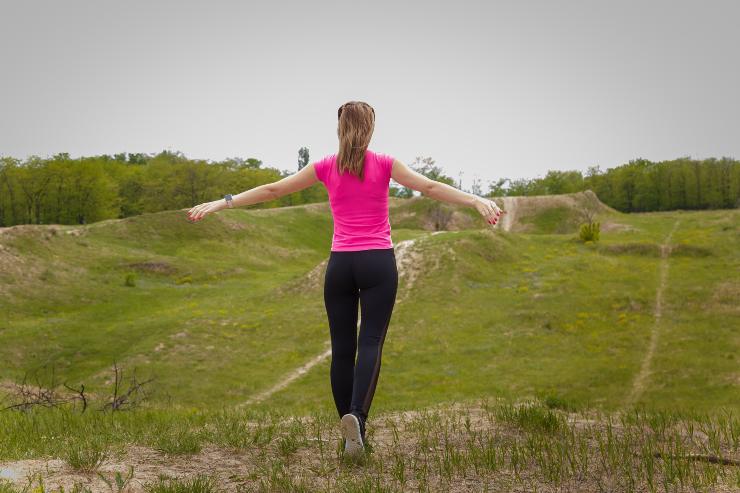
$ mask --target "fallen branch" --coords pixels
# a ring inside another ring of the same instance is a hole
[[[85,394],[85,388],[84,384],[81,384],[79,389],[71,387],[65,382],[64,385],[67,389],[77,394],[73,399],[80,400],[82,401],[82,413],[84,413],[87,408],[87,398]]]
[[[660,452],[654,452],[653,456],[656,458],[684,459],[689,460],[700,461],[717,464],[737,466],[740,466],[740,460],[736,460],[728,458],[712,455],[699,454],[677,455],[664,454]]]
[[[29,376],[28,372],[25,373],[22,382],[14,385],[13,391],[13,396],[17,402],[1,409],[4,410],[17,410],[26,411],[35,406],[47,407],[48,408],[58,407],[69,401],[65,397],[58,395],[54,388],[56,385],[54,368],[52,367],[51,383],[49,387],[44,387],[38,379],[38,375],[34,371],[35,386],[32,386],[27,383]]]
[[[100,410],[104,410],[109,409],[113,411],[123,410],[125,408],[131,408],[136,406],[142,398],[146,397],[144,386],[152,382],[155,379],[153,378],[140,382],[136,379],[135,370],[130,380],[128,390],[122,391],[121,383],[123,379],[123,370],[118,367],[116,362],[114,362],[113,371],[114,369],[114,382],[113,395],[110,401],[105,404]],[[143,397],[139,397],[140,393]]]

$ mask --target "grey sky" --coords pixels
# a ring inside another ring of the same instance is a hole
[[[364,100],[375,107],[377,118],[371,148],[410,163],[418,156],[430,156],[467,188],[475,176],[486,182],[501,177],[535,177],[551,169],[584,169],[595,164],[610,168],[638,157],[660,160],[686,155],[740,157],[740,44],[736,38],[740,2],[598,2],[550,2],[272,1],[267,2],[185,1],[0,1],[0,155],[19,157],[69,152],[73,157],[103,153],[181,151],[188,157],[215,160],[236,156],[260,158],[269,166],[295,171],[299,147],[308,146],[312,161],[336,151],[336,109],[347,100]]]

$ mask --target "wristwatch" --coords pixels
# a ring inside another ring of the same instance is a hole
[[[224,197],[225,202],[226,200],[227,205],[229,208],[233,208],[233,199],[231,194],[226,194]]]

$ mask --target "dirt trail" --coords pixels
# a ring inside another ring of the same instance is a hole
[[[420,259],[421,253],[413,247],[418,239],[410,239],[399,242],[395,247],[395,253],[399,279],[404,279],[402,292],[400,292],[396,302],[398,304],[406,300],[418,275],[418,270],[416,267]]]
[[[499,227],[505,231],[510,231],[516,217],[518,197],[503,197],[503,209],[507,212],[501,216],[501,221],[497,223],[495,227]]]
[[[394,245],[399,278],[405,278],[403,291],[397,300],[396,304],[403,302],[407,297],[418,274],[417,266],[421,253],[412,248],[417,239],[410,239],[399,242]],[[312,368],[331,356],[330,341],[327,341],[327,348],[302,366],[288,373],[277,383],[271,387],[251,397],[246,401],[238,405],[239,407],[261,402],[268,398],[277,392],[285,388]],[[321,275],[328,260],[325,259],[309,273],[309,277],[315,282],[321,282]],[[421,237],[422,238],[440,233],[446,233],[446,231],[438,231]],[[361,314],[358,318],[358,331],[361,321]]]
[[[273,386],[262,392],[251,397],[245,402],[238,405],[237,407],[239,407],[261,402],[275,393],[283,389],[295,380],[309,371],[314,366],[318,364],[331,355],[330,341],[327,341],[328,348],[302,366],[288,373],[283,379]]]
[[[673,235],[680,221],[676,219],[672,228],[660,246],[661,256],[659,271],[659,280],[653,313],[654,317],[654,323],[651,331],[649,344],[641,365],[640,371],[635,378],[631,391],[626,400],[626,405],[631,405],[640,397],[645,388],[647,380],[650,374],[651,363],[654,355],[660,333],[660,324],[662,316],[664,292],[667,284],[669,265],[669,259],[671,248],[670,243]]]
[[[408,299],[420,271],[422,252],[415,248],[418,241],[439,234],[453,234],[457,231],[436,231],[421,236],[417,238],[400,241],[394,245],[394,249],[399,277],[399,291],[396,302],[396,306]],[[302,366],[288,373],[277,383],[271,387],[251,397],[246,401],[238,405],[238,407],[261,402],[289,385],[312,368],[331,356],[330,341],[327,341],[327,348]],[[308,282],[320,285],[323,281],[323,275],[328,259],[325,259],[308,273]],[[507,210],[515,210],[515,202],[511,201],[507,206]],[[358,331],[361,323],[361,315],[358,319]],[[454,257],[454,251],[450,251]]]

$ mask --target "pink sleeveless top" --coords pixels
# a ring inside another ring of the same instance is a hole
[[[337,154],[328,155],[314,164],[317,178],[325,185],[328,192],[334,224],[331,251],[350,251],[393,248],[388,208],[389,185],[394,158],[388,155],[376,153],[367,148],[364,163],[364,181],[346,171],[340,176],[336,162]]]

